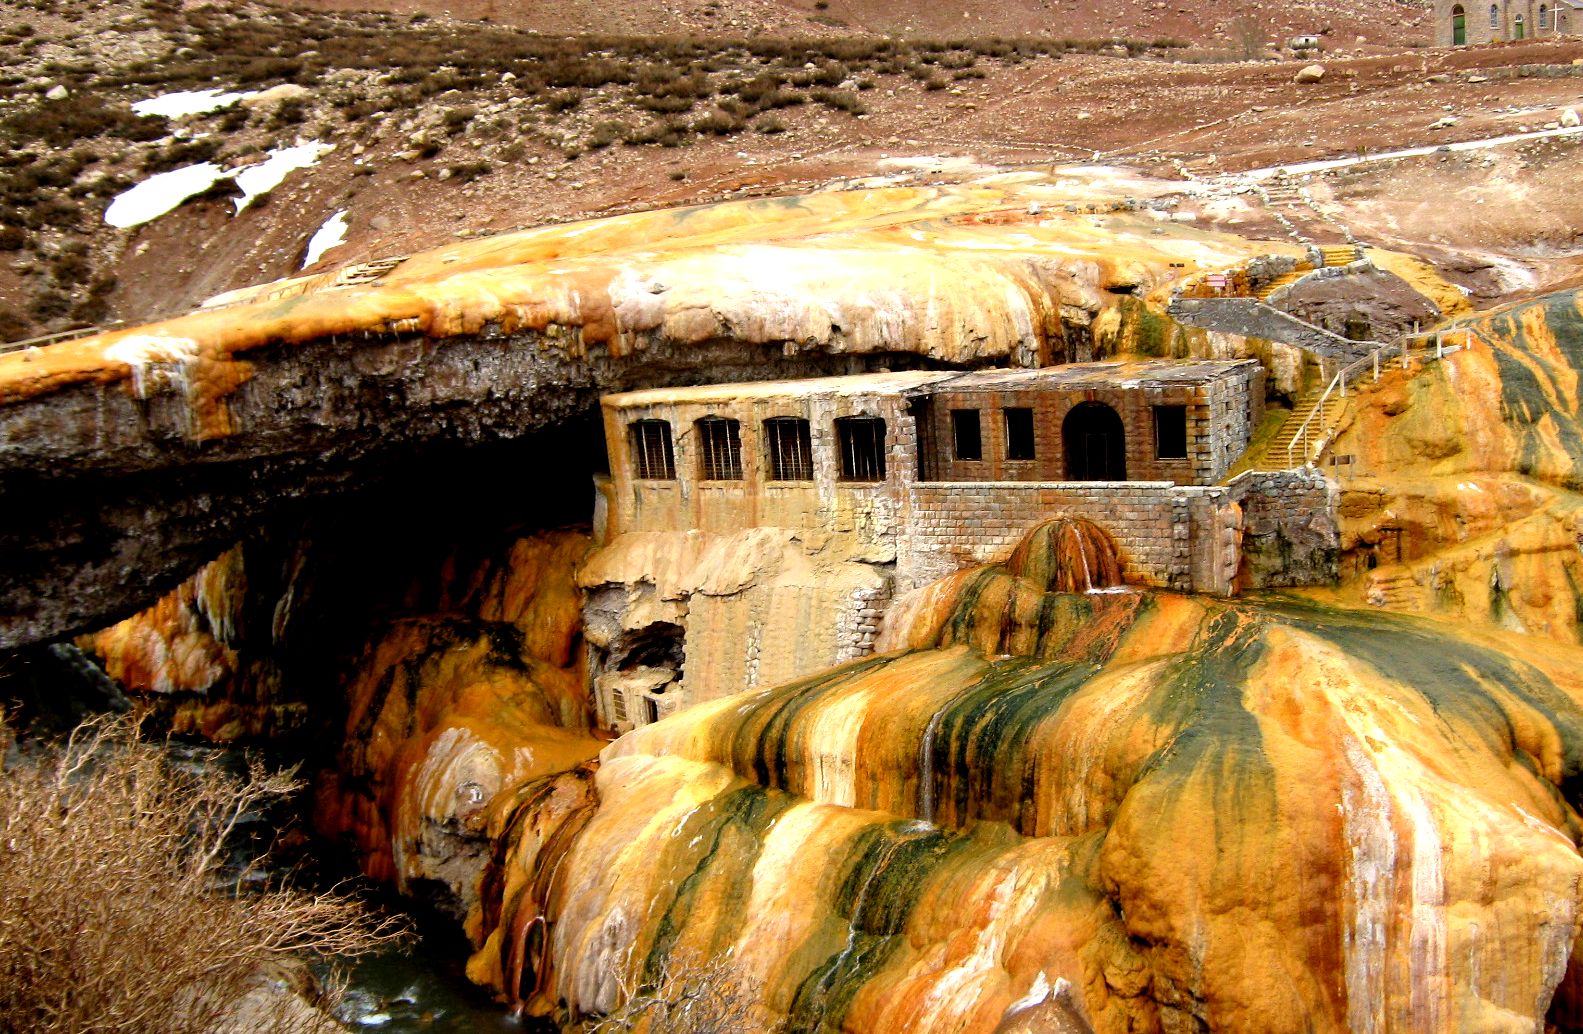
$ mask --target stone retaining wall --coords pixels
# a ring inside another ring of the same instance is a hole
[[[1122,555],[1124,579],[1130,584],[1220,594],[1231,592],[1237,567],[1236,513],[1228,487],[1179,486],[1166,482],[1083,482],[1079,483],[959,482],[918,484],[908,491],[907,533],[898,544],[898,579],[908,589],[972,565],[1004,559],[1027,531],[1037,522],[1063,514],[1091,519],[1110,534]]]
[[[1250,471],[1232,480],[1228,486],[1244,511],[1238,588],[1268,588],[1334,584],[1339,578],[1339,529],[1337,519],[1339,488],[1314,467],[1305,467],[1281,471]]]

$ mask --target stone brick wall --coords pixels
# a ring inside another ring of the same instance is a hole
[[[1338,486],[1313,467],[1281,471],[1249,471],[1232,480],[1228,486],[1244,511],[1237,587],[1242,588],[1268,588],[1334,584],[1339,578]]]
[[[899,547],[898,579],[903,589],[918,586],[967,566],[1004,559],[1027,530],[1039,521],[1060,515],[1083,516],[1107,530],[1119,548],[1125,580],[1132,584],[1222,594],[1230,592],[1237,567],[1236,514],[1229,488],[1213,486],[1180,486],[1165,482],[1086,483],[960,482],[918,484],[909,491],[908,530]]]
[[[1563,9],[1558,23],[1555,17],[1555,4],[1536,0],[1499,0],[1493,4],[1487,0],[1436,0],[1434,5],[1435,41],[1437,45],[1448,46],[1458,42],[1454,37],[1453,15],[1459,8],[1465,15],[1465,43],[1474,44],[1577,33],[1583,26],[1579,11]],[[1494,18],[1490,17],[1492,5],[1494,9]]]
[[[945,482],[1064,481],[1068,476],[1062,425],[1073,407],[1085,402],[1105,403],[1120,417],[1124,429],[1126,474],[1129,481],[1168,481],[1180,485],[1215,484],[1246,447],[1263,413],[1263,370],[1255,364],[1235,376],[1222,376],[1196,384],[1117,384],[1111,387],[982,391],[942,390],[932,392],[925,412],[927,472],[932,479]],[[1154,410],[1155,406],[1182,406],[1186,408],[1187,457],[1162,459],[1158,454]],[[1025,408],[1033,411],[1034,459],[1010,460],[1004,409]],[[956,458],[951,410],[974,410],[979,412],[981,459],[965,460]]]
[[[1223,297],[1219,298],[1181,298],[1172,302],[1169,311],[1172,317],[1185,324],[1249,337],[1295,345],[1327,359],[1341,359],[1349,362],[1367,353],[1375,344],[1370,342],[1355,342],[1310,324],[1252,298]]]
[[[637,419],[661,419],[670,423],[677,478],[670,480],[641,480],[629,475],[613,477],[606,520],[609,532],[697,530],[724,534],[748,527],[803,528],[853,532],[876,547],[894,543],[903,485],[916,477],[916,433],[900,396],[790,395],[780,397],[737,401],[679,402],[604,410],[606,439],[613,471],[633,471],[626,426]],[[835,420],[850,416],[873,416],[885,420],[886,478],[879,482],[842,482]],[[811,481],[770,481],[763,421],[785,415],[809,420],[814,472]],[[694,423],[707,415],[739,420],[743,477],[738,481],[700,481],[700,450]]]

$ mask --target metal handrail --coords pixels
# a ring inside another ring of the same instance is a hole
[[[89,336],[122,325],[124,321],[117,320],[103,325],[75,328],[13,342],[0,343],[0,354],[48,343]]]
[[[1419,339],[1427,339],[1428,335],[1406,335],[1394,342],[1381,345],[1339,370],[1331,380],[1312,411],[1294,434],[1287,447],[1287,468],[1295,467],[1294,452],[1301,441],[1303,447],[1304,463],[1309,464],[1328,442],[1329,432],[1333,430],[1323,418],[1332,393],[1339,391],[1340,398],[1345,399],[1347,385],[1365,366],[1372,365],[1373,379],[1377,383],[1381,375],[1381,359],[1398,352],[1401,356],[1403,369],[1409,368],[1411,354],[1409,348],[1411,341]],[[1456,351],[1471,349],[1477,332],[1472,327],[1463,327],[1464,343],[1459,345],[1445,345],[1445,331],[1439,331],[1433,334],[1436,361]],[[1319,448],[1316,453],[1309,450],[1309,428],[1316,418],[1322,419],[1318,435]]]

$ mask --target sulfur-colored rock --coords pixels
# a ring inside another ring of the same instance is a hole
[[[1579,818],[1566,796],[1583,752],[1583,650],[1303,604],[1252,604],[1144,593],[1046,593],[1060,577],[1024,560],[1019,568],[968,572],[897,607],[890,643],[916,648],[847,665],[797,683],[716,701],[629,734],[607,748],[572,841],[542,832],[509,847],[506,871],[559,873],[530,904],[508,904],[472,968],[481,976],[521,966],[509,950],[532,928],[548,948],[511,996],[542,1010],[559,1001],[584,1014],[612,1008],[623,986],[653,973],[673,953],[728,954],[741,976],[764,986],[763,1009],[800,1030],[992,1031],[1038,987],[1066,981],[1075,1012],[1099,1031],[1531,1030],[1561,981],[1580,905]]]

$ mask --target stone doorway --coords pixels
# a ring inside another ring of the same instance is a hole
[[[1063,421],[1062,433],[1065,450],[1065,477],[1072,481],[1126,481],[1125,444],[1125,430],[1121,419],[1114,409],[1102,402],[1082,402],[1071,409]]]
[[[1452,44],[1459,46],[1467,43],[1466,15],[1462,5],[1457,5],[1452,8],[1451,22],[1452,26]]]

